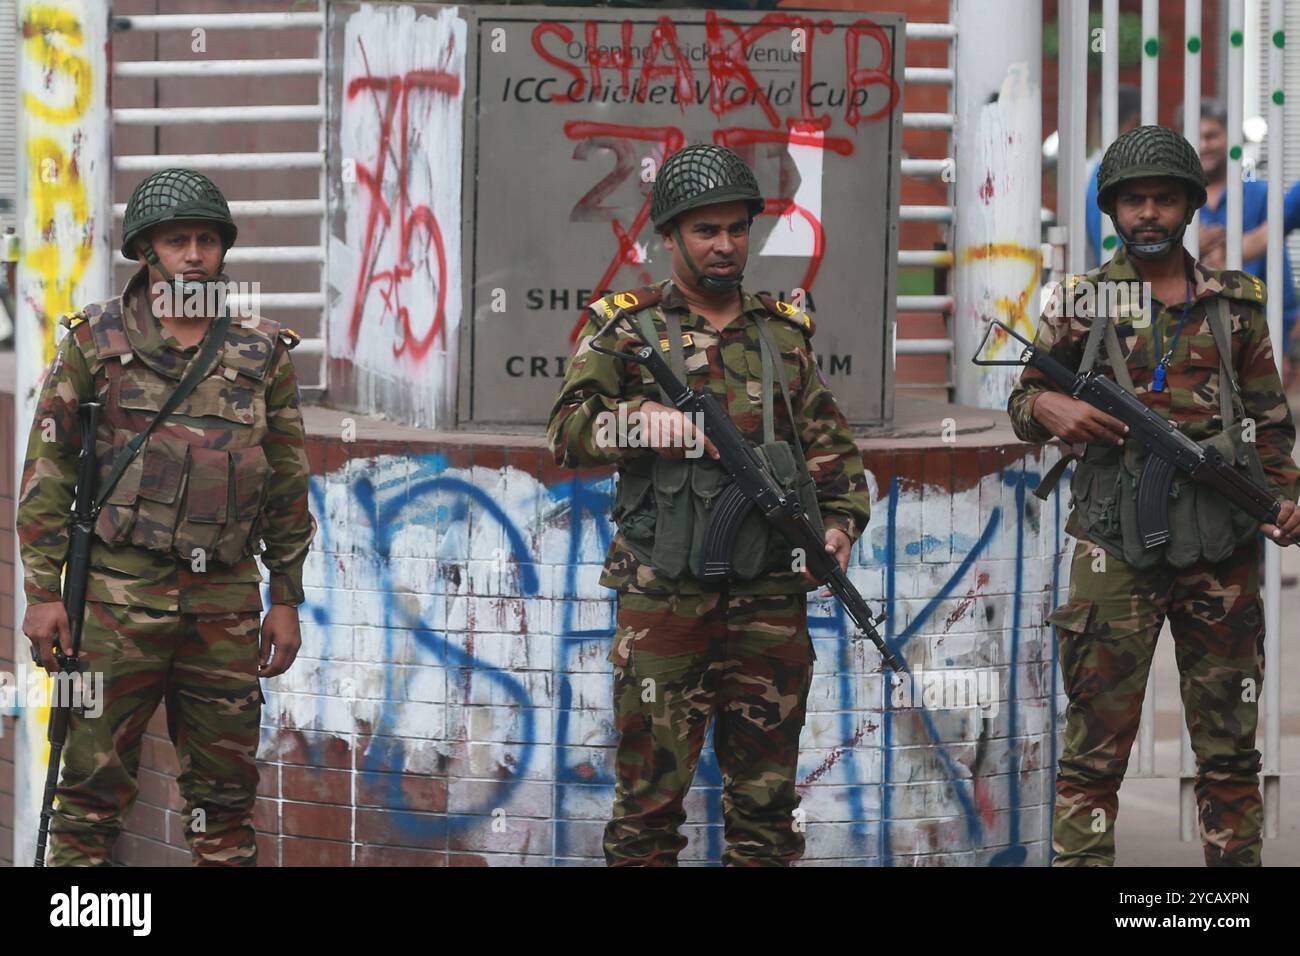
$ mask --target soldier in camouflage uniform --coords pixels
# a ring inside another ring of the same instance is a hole
[[[169,732],[178,752],[185,831],[195,863],[252,866],[258,854],[251,819],[259,775],[255,763],[262,698],[259,679],[285,672],[300,646],[297,606],[303,602],[302,567],[316,526],[308,508],[308,466],[294,370],[289,353],[298,337],[274,322],[254,315],[232,320],[208,372],[168,418],[158,425],[118,481],[96,521],[81,652],[86,677],[103,674],[103,713],[95,718],[73,710],[48,859],[54,865],[107,865],[124,818],[134,800],[143,733],[160,700],[165,698]],[[157,414],[200,349],[215,316],[191,316],[166,299],[175,273],[187,292],[204,292],[206,283],[227,281],[220,265],[238,233],[223,195],[209,179],[191,170],[168,169],[147,178],[134,191],[124,217],[122,253],[142,264],[117,298],[87,306],[62,320],[67,329],[43,384],[29,441],[17,516],[28,608],[23,627],[43,667],[55,670],[54,641],[69,655],[73,648],[59,588],[80,443],[78,404],[94,399],[104,405],[95,445],[102,485],[119,449]],[[258,551],[270,574],[270,610],[262,618]]]
[[[1007,406],[1021,440],[1087,442],[1072,479],[1073,507],[1066,530],[1077,538],[1068,601],[1048,617],[1057,628],[1063,684],[1070,701],[1058,779],[1052,846],[1056,865],[1112,865],[1117,796],[1137,729],[1154,648],[1166,616],[1171,622],[1187,724],[1198,767],[1195,787],[1205,859],[1209,865],[1259,865],[1261,849],[1260,753],[1255,749],[1258,693],[1263,674],[1264,619],[1259,589],[1260,532],[1284,546],[1300,535],[1300,472],[1291,456],[1296,433],[1278,374],[1265,316],[1263,284],[1244,272],[1210,270],[1184,252],[1180,236],[1206,196],[1204,175],[1195,151],[1182,137],[1162,127],[1146,126],[1117,138],[1100,164],[1098,205],[1113,219],[1121,245],[1108,263],[1082,277],[1071,277],[1046,308],[1034,343],[1070,369],[1100,368],[1195,441],[1215,446],[1284,502],[1276,525],[1261,526],[1216,494],[1177,476],[1171,492],[1169,542],[1145,549],[1136,532],[1136,488],[1145,452],[1125,439],[1123,423],[1059,391],[1040,372],[1027,367]],[[1127,299],[1109,295],[1115,283],[1150,282],[1151,302]]]
[[[685,843],[683,806],[711,719],[722,776],[727,865],[785,865],[803,855],[803,827],[794,825],[798,745],[815,658],[806,622],[806,592],[815,584],[792,557],[790,548],[753,513],[739,532],[733,581],[715,588],[698,581],[700,539],[713,502],[731,480],[716,462],[711,442],[693,459],[683,443],[700,450],[701,434],[683,414],[664,406],[650,373],[591,349],[592,337],[620,306],[657,342],[681,379],[694,389],[708,389],[770,462],[776,479],[799,494],[825,530],[826,547],[843,565],[869,519],[869,491],[859,450],[821,372],[811,344],[813,320],[794,306],[741,290],[750,223],[764,205],[752,173],[735,152],[714,146],[688,146],[666,160],[654,186],[651,216],[672,258],[672,278],[637,291],[609,296],[593,304],[550,417],[548,439],[557,463],[574,469],[616,464],[618,483],[613,515],[618,527],[599,583],[617,590],[617,627],[608,656],[614,666],[615,725],[619,733],[613,815],[605,831],[604,850],[609,865],[674,865]],[[602,344],[624,350],[634,339],[625,322]],[[638,424],[658,435],[651,446],[633,447]],[[632,424],[613,441],[609,420]]]

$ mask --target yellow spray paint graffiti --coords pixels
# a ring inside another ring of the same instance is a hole
[[[17,328],[15,422],[28,422],[54,350],[57,319],[83,302],[105,297],[111,283],[111,248],[105,240],[111,228],[111,170],[107,97],[108,23],[103,0],[19,0],[17,18],[21,31],[17,71],[20,112],[17,125],[21,223],[15,318]],[[49,694],[28,706],[15,747],[15,790],[13,828],[21,844],[35,835],[48,755],[46,735]],[[20,427],[23,436],[14,449],[21,462],[27,429]],[[15,595],[15,613],[22,615],[22,594]]]
[[[994,307],[1000,311],[1006,324],[1031,340],[1035,334],[1037,315],[1029,315],[1029,307],[1038,286],[1042,263],[1040,249],[1006,242],[973,246],[962,251],[960,257],[963,263],[982,261],[992,262],[1010,260],[1024,264],[1027,274],[1027,281],[1015,298],[999,297],[993,300]],[[1000,345],[1007,336],[998,329],[994,345]]]
[[[31,216],[39,241],[29,243],[21,262],[40,288],[40,300],[31,304],[40,312],[44,363],[53,356],[55,319],[75,307],[71,296],[83,278],[94,253],[94,227],[76,152],[69,154],[58,140],[48,136],[31,136],[26,148]],[[41,67],[45,80],[45,91],[24,90],[22,102],[29,128],[78,125],[84,118],[90,101],[94,74],[90,62],[68,49],[84,45],[81,21],[73,11],[52,5],[35,5],[28,10],[22,25],[24,56]],[[72,130],[66,139],[77,145],[79,139]],[[51,99],[42,98],[40,92],[51,93]],[[68,218],[56,223],[60,213]],[[69,82],[56,83],[60,76]]]
[[[26,47],[25,55],[42,64],[50,71],[66,75],[73,81],[75,94],[70,104],[60,105],[45,102],[32,93],[24,91],[23,108],[33,116],[47,122],[59,124],[74,123],[85,115],[91,94],[93,73],[90,63],[82,57],[50,42],[55,35],[69,46],[81,47],[85,43],[80,21],[73,11],[45,5],[32,7],[23,24],[22,33]]]

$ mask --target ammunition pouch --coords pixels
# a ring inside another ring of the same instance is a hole
[[[631,552],[664,578],[704,577],[704,558],[709,540],[728,533],[717,522],[736,522],[730,557],[732,581],[748,581],[770,572],[794,570],[790,545],[754,505],[735,512],[718,509],[735,482],[722,466],[709,457],[672,460],[658,456],[635,459],[620,475],[612,514]],[[775,441],[754,447],[783,493],[796,494],[816,529],[824,535],[814,482],[787,442]]]
[[[104,499],[95,524],[95,535],[109,547],[132,546],[185,560],[235,565],[259,549],[262,509],[273,470],[261,445],[267,430],[264,383],[272,362],[279,326],[263,320],[231,326],[228,318],[220,318],[179,384],[155,369],[141,356],[136,356],[125,329],[121,298],[109,302],[88,321],[92,338],[108,379],[105,415],[96,444],[99,483]]]
[[[95,533],[109,547],[128,545],[171,555],[190,563],[198,551],[206,559],[230,566],[255,552],[256,529],[272,469],[260,445],[227,449],[201,447],[166,435],[154,434],[124,472],[97,518]],[[120,431],[113,449],[101,442],[100,479],[106,478],[116,453],[132,435]]]
[[[1186,568],[1202,558],[1217,564],[1258,534],[1259,523],[1214,490],[1198,484],[1180,470],[1174,468],[1168,503],[1169,540],[1151,548],[1144,547],[1138,528],[1138,491],[1147,451],[1130,440],[1122,451],[1117,447],[1090,443],[1076,466],[1071,485],[1075,514],[1085,535],[1135,568],[1152,567],[1163,559],[1174,568]],[[1218,361],[1194,360],[1190,363],[1219,368],[1220,433],[1199,442],[1201,448],[1215,447],[1229,463],[1267,488],[1267,480],[1255,443],[1242,440],[1244,408],[1232,370],[1232,344],[1226,303],[1220,297],[1207,314]],[[1091,371],[1103,339],[1115,380],[1131,394],[1135,394],[1110,317],[1101,315],[1092,323],[1079,372]]]
[[[1071,484],[1073,506],[1083,533],[1088,537],[1135,568],[1151,567],[1163,560],[1175,568],[1186,568],[1202,558],[1213,563],[1221,562],[1258,533],[1259,523],[1212,489],[1198,484],[1182,471],[1174,472],[1169,501],[1169,540],[1163,545],[1144,549],[1138,533],[1137,509],[1138,489],[1146,456],[1144,451],[1132,443],[1126,449],[1090,443],[1075,469]],[[1256,445],[1242,440],[1242,426],[1239,421],[1221,433],[1198,443],[1203,447],[1214,446],[1243,473],[1266,485],[1266,481]]]

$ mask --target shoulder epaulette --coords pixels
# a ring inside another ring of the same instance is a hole
[[[810,315],[791,304],[774,298],[764,293],[759,293],[758,297],[768,312],[777,317],[789,322],[811,337],[815,329],[815,324]]]
[[[62,326],[68,329],[72,329],[86,320],[86,316],[80,311],[71,311],[63,314],[59,321]]]
[[[621,308],[628,313],[633,313],[658,304],[662,298],[662,292],[655,286],[647,286],[639,290],[615,293],[604,297],[592,303],[589,307],[597,316],[607,320],[613,318],[617,310]]]
[[[255,314],[231,323],[227,331],[223,352],[222,364],[228,369],[233,369],[235,374],[242,374],[257,380],[264,379],[270,367],[276,343],[282,330],[277,322]]]
[[[301,340],[300,336],[292,330],[282,327],[279,331],[279,337],[287,349],[291,350],[297,346]]]
[[[1231,270],[1220,273],[1220,280],[1223,285],[1223,295],[1237,300],[1255,303],[1262,306],[1266,304],[1267,296],[1266,284],[1256,277],[1244,271]]]
[[[1094,292],[1103,279],[1102,272],[1099,268],[1080,274],[1068,274],[1062,284],[1065,294],[1084,294],[1080,286],[1091,286]]]

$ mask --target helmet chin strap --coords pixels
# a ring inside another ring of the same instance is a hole
[[[1181,245],[1183,237],[1190,219],[1181,224],[1177,231],[1164,239],[1155,242],[1139,243],[1123,232],[1116,217],[1110,216],[1116,234],[1124,244],[1129,253],[1141,259],[1159,259],[1166,255],[1175,244]]]
[[[705,274],[700,270],[687,250],[680,234],[679,227],[674,223],[672,234],[698,286],[706,291],[722,293],[739,289],[743,279],[743,272],[729,278],[719,278]]]

